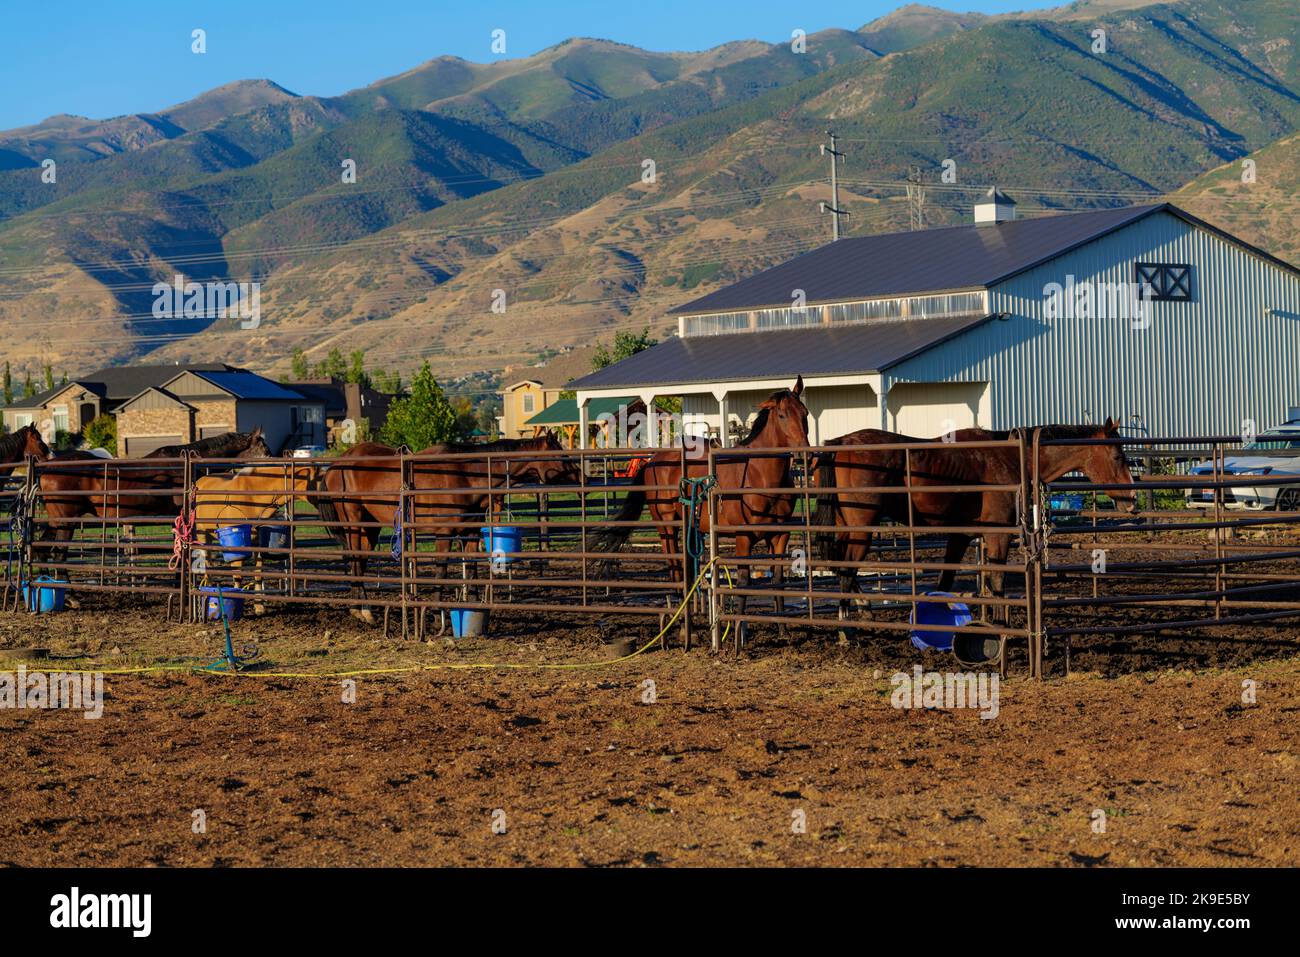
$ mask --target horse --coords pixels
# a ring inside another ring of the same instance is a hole
[[[736,558],[748,558],[757,544],[766,543],[772,556],[784,555],[789,537],[788,523],[796,502],[789,454],[759,454],[727,459],[725,450],[715,458],[716,487],[725,492],[739,492],[749,488],[792,488],[790,494],[764,492],[717,496],[716,519],[719,525],[771,525],[771,530],[746,530],[734,532]],[[677,523],[681,520],[682,504],[679,492],[683,478],[698,479],[708,474],[708,449],[686,452],[684,477],[681,450],[663,450],[649,457],[632,476],[632,486],[667,486],[666,490],[633,489],[614,520],[622,524],[607,526],[592,537],[592,551],[615,552],[627,542],[646,505],[657,526],[662,554],[669,557],[670,580],[678,582],[684,578],[681,562],[671,560],[678,555]],[[748,436],[739,443],[740,448],[795,448],[808,446],[808,410],[802,401],[803,381],[800,375],[792,389],[778,391],[762,402]],[[777,610],[785,610],[780,594],[785,570],[780,561],[773,561],[773,584],[778,594]],[[748,562],[739,566],[741,589],[749,587],[750,572]],[[709,532],[709,518],[706,512],[699,517],[700,532]],[[739,596],[740,614],[745,613],[746,595]],[[743,622],[738,637],[738,648],[746,638]],[[784,624],[778,630],[784,635]]]
[[[463,534],[463,523],[481,520],[491,502],[490,489],[510,484],[578,485],[580,470],[571,458],[548,456],[535,458],[497,457],[488,473],[487,455],[492,452],[563,451],[553,433],[526,439],[506,439],[484,444],[443,443],[406,455],[408,494],[413,506],[407,517],[419,532],[433,531],[435,560],[445,566],[436,556],[450,551],[450,540]],[[366,595],[364,578],[370,552],[376,548],[381,528],[396,523],[403,480],[401,450],[376,442],[361,442],[328,466],[316,489],[329,494],[315,498],[316,507],[331,536],[345,549],[352,579],[349,594]],[[431,458],[459,453],[477,453],[477,457]],[[358,613],[366,621],[373,620],[367,608]]]
[[[1024,438],[1030,448],[1035,434],[1039,437],[1038,480],[1047,484],[1072,471],[1080,471],[1097,484],[1134,485],[1121,444],[1091,444],[1118,437],[1118,424],[1108,417],[1102,426],[1055,425],[996,432],[980,429],[961,429],[952,434],[957,444],[873,429],[860,430],[827,442],[828,446],[926,443],[929,447],[910,451],[911,519],[914,526],[1010,526],[1016,523],[1017,493],[1013,491],[926,492],[925,485],[1024,485],[1019,449],[1015,447],[967,448],[958,443]],[[857,568],[869,555],[873,531],[884,517],[906,526],[910,520],[907,492],[830,492],[821,493],[815,520],[819,558],[853,563],[837,569],[840,595],[858,591]],[[903,488],[907,483],[908,453],[901,449],[850,449],[822,453],[817,465],[819,489],[828,490],[866,486]],[[1013,533],[989,532],[981,534],[949,533],[944,564],[960,563],[974,537],[984,538],[989,563],[1006,565]],[[1107,493],[1131,514],[1137,511],[1136,492],[1113,490]],[[1005,571],[990,574],[990,589],[995,598],[1003,597]],[[955,580],[956,569],[946,568],[939,575],[937,590],[948,591]],[[847,618],[848,598],[840,597],[839,618]],[[832,532],[829,528],[851,526],[850,532]],[[1059,439],[1068,444],[1041,444]]]
[[[49,459],[52,453],[36,426],[30,423],[10,434],[0,436],[0,474],[10,474],[18,464],[23,462],[29,457],[42,461]]]
[[[183,468],[180,464],[142,464],[161,457],[158,450],[139,460],[104,460],[91,452],[76,451],[57,454],[38,471],[38,481],[47,516],[47,525],[39,540],[61,543],[49,551],[51,562],[62,562],[67,553],[63,544],[71,540],[77,527],[85,517],[120,521],[125,518],[175,518],[184,506],[185,492],[176,488],[182,480]],[[205,458],[225,457],[247,459],[271,457],[260,427],[248,433],[228,433],[180,446],[165,447],[178,458],[190,453]]]
[[[279,466],[273,465],[248,466],[228,473],[203,475],[194,484],[194,530],[205,544],[211,545],[220,526],[248,523],[255,526],[271,518],[282,508],[292,509],[295,498],[305,498],[316,477],[316,466],[308,464]],[[263,556],[259,551],[255,557],[255,580],[259,588],[263,586],[261,573]],[[244,558],[230,562],[242,571]]]

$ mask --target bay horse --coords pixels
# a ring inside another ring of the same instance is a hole
[[[525,439],[504,439],[489,443],[441,443],[415,453],[406,452],[408,495],[412,503],[408,519],[419,534],[434,533],[434,561],[446,567],[440,556],[450,554],[451,540],[465,534],[462,523],[481,521],[491,503],[491,490],[508,484],[577,485],[581,482],[579,467],[570,456],[499,457],[487,464],[492,452],[560,452],[564,448],[552,433]],[[364,579],[369,557],[377,545],[382,527],[395,525],[403,483],[401,450],[376,442],[363,442],[353,447],[328,466],[316,489],[331,494],[312,499],[330,534],[346,551],[351,575],[350,594],[366,595]],[[358,613],[366,621],[374,620],[367,607]],[[467,549],[476,549],[476,536],[466,541]]]
[[[317,467],[310,464],[292,465],[293,459],[284,466],[267,464],[244,467],[231,472],[205,475],[194,482],[194,500],[195,532],[206,545],[213,545],[218,527],[248,523],[255,527],[271,518],[282,508],[292,509],[295,499],[304,498],[315,480]],[[263,556],[260,551],[255,554],[255,583],[261,589]],[[241,572],[246,557],[230,562]]]
[[[876,429],[864,429],[827,441],[826,445],[884,445],[922,443],[932,446],[910,451],[911,487],[911,519],[914,526],[1013,526],[1017,517],[1017,492],[1009,491],[926,492],[925,485],[1024,485],[1018,447],[968,448],[938,439],[924,439]],[[1048,484],[1073,471],[1082,471],[1093,483],[1134,485],[1121,444],[1090,444],[1118,437],[1118,424],[1109,418],[1100,426],[1053,425],[997,432],[974,428],[953,432],[955,443],[1016,439],[1023,436],[1030,455],[1035,434],[1039,437],[1038,480]],[[867,561],[874,528],[885,518],[906,526],[909,521],[908,495],[904,492],[845,492],[821,493],[815,520],[819,558],[856,563],[836,569],[841,595],[859,591],[856,565]],[[870,486],[903,488],[907,483],[908,453],[902,449],[850,449],[822,453],[818,462],[818,483],[821,490]],[[984,539],[989,563],[1006,565],[1013,536],[1009,531],[979,534],[949,533],[943,563],[958,564],[976,536]],[[1106,492],[1131,514],[1137,511],[1136,492],[1116,489]],[[990,590],[995,597],[1003,597],[1005,572],[990,573]],[[957,573],[955,569],[942,570],[936,590],[950,591]],[[839,618],[846,618],[849,599],[840,597]],[[831,532],[828,526],[851,527],[847,532]],[[1058,440],[1067,444],[1040,444]]]
[[[49,447],[34,424],[28,424],[10,434],[0,435],[0,474],[10,474],[17,465],[23,462],[30,456],[41,462],[49,459],[52,453]]]
[[[772,525],[772,530],[746,530],[734,532],[736,558],[749,557],[757,544],[766,543],[774,560],[785,554],[789,536],[788,524],[797,502],[789,454],[758,454],[728,459],[724,449],[715,455],[716,487],[725,492],[738,492],[748,488],[791,488],[790,494],[761,492],[738,495],[721,495],[717,497],[716,514],[718,525]],[[629,523],[638,520],[647,504],[657,527],[662,553],[671,558],[679,554],[676,524],[681,521],[683,505],[679,491],[682,481],[682,450],[670,449],[654,453],[632,474],[631,485],[667,486],[659,490],[641,488],[630,491],[614,522]],[[778,391],[762,402],[748,436],[738,444],[738,448],[795,448],[808,446],[808,410],[802,401],[803,381],[801,375],[790,390]],[[625,545],[634,529],[630,523],[604,527],[591,541],[592,551],[613,552]],[[699,479],[708,474],[708,449],[685,453],[686,478]],[[773,561],[773,586],[777,590],[777,612],[784,611],[780,595],[785,569],[779,560]],[[669,561],[671,581],[680,582],[684,576],[681,562]],[[749,587],[749,564],[738,566],[742,589]],[[710,531],[707,509],[699,517],[700,532]],[[746,595],[739,596],[740,614],[745,611]],[[746,639],[743,623],[737,645]]]
[[[87,451],[75,451],[58,454],[39,470],[37,476],[48,522],[39,540],[61,543],[49,551],[51,561],[62,562],[67,553],[64,544],[70,541],[82,519],[88,517],[119,521],[131,518],[171,519],[179,515],[184,503],[185,492],[177,489],[183,479],[183,466],[178,463],[147,464],[169,451],[176,457],[193,454],[201,458],[269,458],[270,452],[260,427],[248,433],[231,432],[180,446],[165,447],[141,459],[129,460],[104,460]]]

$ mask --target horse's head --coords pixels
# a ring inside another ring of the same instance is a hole
[[[553,485],[578,485],[581,481],[579,466],[574,457],[561,455],[547,455],[532,459],[515,459],[511,470],[515,478],[528,478],[540,484]],[[563,447],[556,436],[548,432],[541,436],[526,440],[518,447],[522,450],[534,450],[552,453],[565,451]]]
[[[793,388],[775,393],[758,406],[759,415],[748,443],[760,447],[799,447],[808,445],[808,422],[809,412],[801,399],[804,386],[800,375]]]
[[[34,424],[29,424],[18,432],[25,433],[23,449],[24,456],[31,456],[40,461],[44,461],[50,458],[52,453],[49,447]]]
[[[1090,482],[1107,485],[1123,485],[1131,488],[1108,489],[1104,492],[1129,514],[1138,512],[1137,492],[1131,487],[1135,484],[1119,438],[1118,422],[1108,417],[1103,425],[1070,429],[1071,435],[1088,440],[1108,440],[1103,444],[1083,444],[1075,446],[1060,446],[1059,462],[1047,470],[1042,480],[1051,481],[1067,472],[1077,470],[1083,472]]]
[[[272,453],[265,440],[262,426],[258,426],[248,434],[248,444],[236,457],[243,459],[249,459],[268,458],[272,457]]]

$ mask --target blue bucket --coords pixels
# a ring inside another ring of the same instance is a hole
[[[487,631],[488,611],[483,609],[451,609],[450,613],[452,625],[453,636],[457,638],[483,636]]]
[[[24,584],[24,599],[27,609],[40,613],[62,612],[65,606],[65,592],[68,582],[44,576],[36,578],[35,584]]]
[[[506,553],[522,551],[522,536],[520,528],[508,526],[483,527],[481,532],[485,552],[489,553],[492,557],[493,565],[502,564],[507,564],[514,561],[514,557]]]
[[[219,544],[227,548],[247,548],[251,546],[251,524],[239,524],[241,525],[225,526],[217,528],[217,536]],[[223,551],[222,556],[224,561],[229,562],[242,560],[249,557],[251,553],[236,551]]]
[[[1085,496],[1080,493],[1056,493],[1050,497],[1050,507],[1052,511],[1082,511],[1085,507]]]
[[[222,605],[224,605],[225,618],[229,621],[238,621],[242,616],[244,604],[244,592],[237,588],[220,588],[220,598],[216,587],[200,587],[198,593],[207,596],[204,604],[203,621],[221,620],[222,615]]]
[[[958,627],[969,625],[973,619],[970,609],[966,604],[956,601],[951,602],[917,602],[914,606],[908,622],[914,626],[919,625]],[[931,650],[946,651],[951,650],[954,638],[954,632],[915,630],[911,632],[911,644],[920,650]],[[928,592],[928,596],[943,597],[951,597],[947,592]]]

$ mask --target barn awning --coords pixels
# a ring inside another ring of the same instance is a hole
[[[524,422],[524,426],[537,427],[550,427],[579,424],[579,409],[575,398],[565,398],[557,401]],[[632,412],[634,406],[640,405],[640,399],[636,396],[592,398],[588,403],[588,421],[593,422],[602,414],[618,415],[620,408],[626,406]]]

